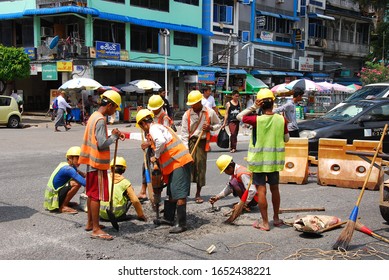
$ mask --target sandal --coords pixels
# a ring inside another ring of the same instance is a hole
[[[195,198],[195,203],[200,204],[201,204],[205,201],[200,197],[196,197],[198,198]]]
[[[105,240],[109,241],[114,239],[113,236],[112,236],[107,233],[103,233],[101,234],[91,234],[90,238],[94,239],[98,239]]]
[[[264,231],[270,231],[270,228],[267,228],[263,226],[264,225],[259,222],[260,221],[255,221],[252,225],[255,229],[258,229]]]
[[[282,227],[280,226],[284,225],[284,221],[281,219],[277,220],[279,221],[273,221],[273,225],[276,227]]]

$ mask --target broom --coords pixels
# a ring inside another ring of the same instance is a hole
[[[230,224],[234,222],[241,214],[243,210],[245,203],[247,200],[249,189],[252,183],[252,176],[251,176],[249,184],[247,188],[243,194],[240,201],[239,202],[234,208],[230,216],[225,222]]]
[[[372,236],[372,237],[385,242],[388,243],[389,243],[389,239],[386,238],[380,235],[375,233],[370,229],[358,221],[357,220],[355,227],[357,230],[368,235]]]
[[[148,197],[152,205],[154,205],[155,201],[154,203],[153,187],[151,182],[151,178],[150,173],[147,162],[146,153],[145,149],[144,151],[143,149],[144,157],[145,177],[147,186]],[[144,141],[144,136],[143,132],[141,133],[142,137],[142,144]]]
[[[193,157],[194,154],[200,141],[202,136],[204,132],[204,130],[202,130],[200,134],[195,143],[194,148],[193,148],[191,153],[189,154]]]
[[[377,156],[381,147],[386,131],[388,127],[388,124],[385,124],[382,135],[379,142],[368,170],[368,172],[364,182],[357,201],[349,217],[349,219],[346,225],[335,243],[332,248],[335,250],[342,249],[347,250],[349,243],[350,242],[354,232],[355,226],[356,221],[358,216],[359,206],[372,170]]]

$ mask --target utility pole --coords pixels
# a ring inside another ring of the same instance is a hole
[[[164,37],[164,47],[165,65],[165,91],[166,97],[169,101],[168,95],[168,91],[167,84],[168,84],[167,79],[167,64],[168,48],[168,44],[167,39],[168,41],[169,35],[170,33],[168,29],[164,29],[163,33]]]
[[[226,85],[226,89],[228,92],[229,88],[229,77],[230,67],[231,51],[232,35],[232,33],[229,34],[228,43],[228,47],[227,64],[227,68]]]

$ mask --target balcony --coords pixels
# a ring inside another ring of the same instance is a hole
[[[87,5],[87,0],[79,0],[75,1],[63,0],[58,0],[54,1],[50,0],[36,0],[37,9],[38,8],[52,8],[66,6],[75,6],[86,7]]]
[[[364,57],[369,53],[369,49],[368,45],[362,44],[353,43],[336,41],[326,39],[326,45],[325,52],[330,53],[334,53],[342,55],[351,55],[357,57]]]

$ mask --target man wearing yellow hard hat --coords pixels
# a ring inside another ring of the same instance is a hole
[[[252,173],[247,170],[247,168],[234,162],[232,157],[228,155],[221,155],[216,161],[217,166],[220,171],[220,174],[224,173],[230,176],[229,181],[226,186],[219,194],[212,196],[209,200],[210,203],[213,204],[217,201],[231,194],[236,197],[242,198],[243,195],[246,189],[248,189],[248,195],[246,201],[244,201],[245,205],[245,210],[250,212],[250,208],[255,206],[258,204],[258,200],[257,191],[255,185],[251,183],[252,181]]]
[[[238,114],[237,119],[246,124],[253,125],[253,130],[249,145],[247,158],[248,164],[247,169],[253,173],[253,183],[256,185],[258,194],[258,205],[261,213],[262,221],[257,221],[252,225],[258,229],[268,231],[270,228],[267,209],[266,190],[266,184],[268,181],[272,195],[273,213],[273,226],[281,226],[283,222],[279,217],[280,200],[279,185],[279,171],[283,170],[285,162],[285,144],[289,139],[289,135],[287,126],[287,122],[283,116],[273,113],[274,100],[275,98],[272,91],[266,88],[262,88],[258,93],[254,105]],[[262,115],[251,115],[260,108],[262,109]]]
[[[157,163],[161,170],[164,182],[167,184],[167,193],[170,199],[165,201],[164,208],[164,218],[168,224],[173,225],[175,213],[177,210],[177,225],[168,232],[173,233],[180,233],[187,230],[186,200],[190,190],[191,168],[191,164],[193,160],[188,150],[183,144],[178,135],[172,129],[153,122],[153,113],[147,109],[143,109],[137,112],[136,119],[137,124],[146,134],[146,139],[150,142],[156,155],[149,160],[153,163]]]
[[[163,98],[159,94],[155,94],[150,97],[148,103],[147,108],[153,112],[153,118],[154,122],[163,125],[167,127],[172,127],[174,123],[167,114],[163,108],[165,104]],[[145,175],[144,165],[142,165],[142,186],[140,191],[137,197],[142,201],[147,199],[146,191],[147,187]],[[151,142],[145,141],[142,145],[142,149],[147,149],[146,158],[149,166],[149,159],[154,156],[154,153],[150,146],[151,146]]]
[[[119,93],[109,89],[102,94],[98,110],[93,113],[88,120],[84,135],[79,162],[87,165],[86,169],[87,173],[86,178],[86,194],[88,198],[87,202],[88,212],[87,228],[92,228],[91,238],[105,240],[111,240],[114,238],[104,231],[99,223],[100,201],[109,201],[108,181],[107,172],[110,168],[110,151],[109,146],[115,142],[120,136],[123,140],[125,137],[117,128],[113,129],[109,137],[107,133],[107,128],[106,117],[112,115],[116,110],[120,110],[121,98]]]
[[[123,174],[126,170],[127,165],[126,160],[122,157],[116,157],[115,167],[113,158],[110,164],[112,172],[109,175],[109,180],[111,183],[114,179],[113,209],[113,213],[118,221],[128,220],[128,218],[126,214],[132,204],[134,207],[137,214],[139,220],[144,221],[148,221],[144,214],[142,206],[139,200],[135,194],[134,190],[130,181],[123,176]],[[107,209],[109,209],[110,204],[109,201],[102,201],[100,204],[100,216],[102,219],[109,220]],[[115,171],[115,175],[113,179],[112,177],[113,171]]]
[[[79,165],[80,147],[74,146],[69,148],[66,154],[67,162],[61,162],[52,173],[48,182],[45,192],[44,208],[51,211],[57,210],[61,213],[72,214],[78,214],[77,210],[71,207],[78,205],[75,203],[71,203],[70,201],[78,191],[80,187],[86,185],[84,173],[78,170]]]
[[[192,107],[186,111],[182,118],[181,138],[184,144],[188,147],[190,152],[193,153],[194,165],[192,169],[192,182],[196,183],[195,203],[201,203],[204,201],[201,196],[201,189],[206,183],[207,153],[210,149],[210,140],[211,136],[210,131],[216,131],[221,127],[220,120],[214,110],[202,105],[203,96],[199,90],[194,90],[189,93],[188,98],[187,105]],[[200,137],[200,141],[198,145],[195,149],[195,144]]]

